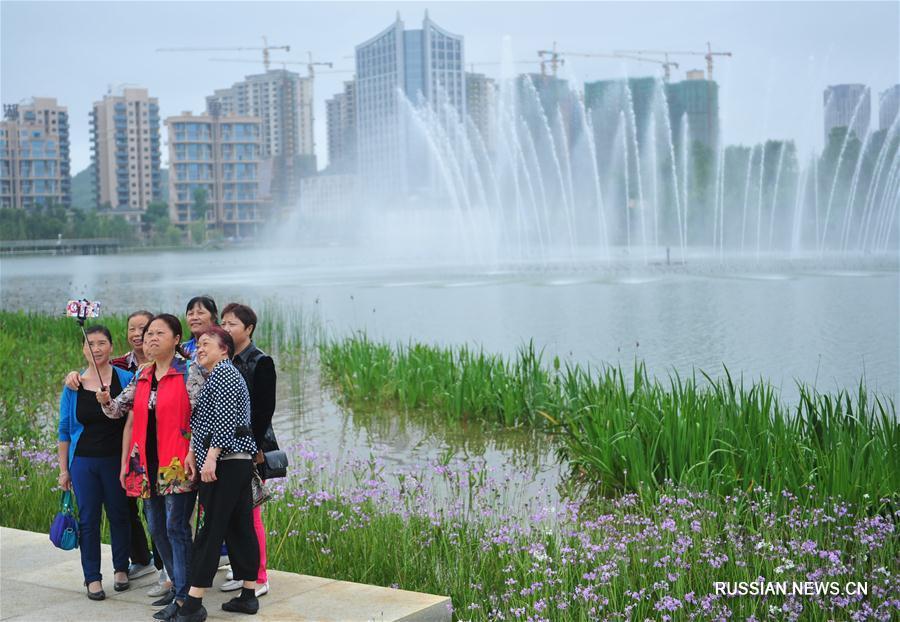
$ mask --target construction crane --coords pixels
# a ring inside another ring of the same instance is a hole
[[[714,52],[711,47],[711,43],[707,42],[707,52],[695,51],[671,51],[649,50],[622,50],[621,53],[636,54],[663,55],[667,60],[669,55],[678,56],[702,56],[706,59],[707,65],[707,77],[709,81],[713,81],[713,69],[714,63],[713,61],[715,56],[724,56],[731,57],[733,53],[718,51]]]
[[[270,67],[270,50],[283,50],[288,53],[291,49],[289,45],[281,46],[271,46],[268,44],[267,37],[263,36],[263,47],[249,47],[245,46],[229,47],[210,47],[212,48],[191,47],[158,48],[156,52],[208,52],[231,51],[262,51],[263,66],[267,72]]]
[[[555,41],[552,50],[544,50],[538,51],[538,55],[543,59],[546,55],[550,57],[550,61],[541,60],[542,71],[542,75],[546,75],[545,63],[549,62],[555,78],[558,66],[564,64],[566,57],[605,58],[612,58],[654,63],[662,66],[664,71],[664,81],[668,82],[671,75],[671,68],[679,68],[678,62],[669,61],[668,57],[663,60],[641,56],[631,53],[616,52],[608,53],[561,52],[556,49],[556,43]]]
[[[501,61],[487,61],[485,62],[475,62],[469,63],[469,68],[470,72],[474,73],[477,66],[495,66],[507,64]],[[538,61],[516,60],[518,61],[510,61],[510,64],[518,65],[525,64],[533,64]]]
[[[332,68],[334,63],[328,62],[313,62],[310,57],[310,62],[294,61],[285,61],[279,60],[274,62],[283,66],[290,65],[301,65],[307,67],[308,77],[314,79],[315,75],[320,74],[353,73],[355,71],[348,69],[343,69],[320,71],[314,69],[315,66],[325,66]],[[209,58],[208,60],[214,62],[256,63],[257,61],[249,59],[225,58]]]
[[[557,42],[553,41],[552,50],[539,50],[537,53],[540,58],[541,73],[544,77],[546,74],[546,63],[550,63],[553,76],[556,78],[558,66],[565,65],[565,59],[561,58],[561,54],[557,50]],[[544,58],[549,56],[549,61]]]

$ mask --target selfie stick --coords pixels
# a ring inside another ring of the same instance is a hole
[[[87,306],[87,300],[78,301],[85,304],[79,304],[79,309],[76,318],[83,334],[84,342],[88,347],[94,367],[101,384],[101,391],[105,392],[107,388],[103,383],[93,352],[89,345],[84,326],[86,318]]]

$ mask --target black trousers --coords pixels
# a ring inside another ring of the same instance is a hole
[[[256,581],[259,562],[259,553],[257,539],[253,524],[251,486],[252,460],[246,459],[218,460],[215,482],[200,484],[198,499],[199,508],[198,531],[193,542],[190,585],[194,587],[210,588],[218,568],[222,541],[226,544],[235,580]]]
[[[145,565],[150,564],[150,552],[146,534],[140,518],[137,499],[133,497],[128,497],[128,502],[129,520],[131,527],[130,554],[131,562],[136,564]]]

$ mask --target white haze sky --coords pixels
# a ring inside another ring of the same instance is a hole
[[[514,60],[537,60],[536,51],[558,42],[559,50],[577,52],[607,52],[616,49],[704,50],[707,41],[734,56],[716,59],[715,77],[721,86],[722,126],[726,142],[749,144],[768,138],[794,139],[803,152],[822,147],[822,91],[829,83],[864,83],[872,87],[872,123],[877,124],[877,94],[898,81],[900,10],[899,2],[528,2],[33,2],[0,1],[0,95],[3,103],[15,103],[32,96],[56,97],[69,110],[73,175],[90,164],[88,116],[92,104],[112,86],[127,84],[146,87],[159,100],[163,118],[187,110],[202,113],[207,95],[262,69],[260,52],[156,53],[155,48],[183,46],[208,47],[259,46],[264,34],[272,45],[291,45],[291,52],[272,52],[273,59],[305,61],[307,49],[319,60],[333,61],[336,69],[353,69],[353,48],[391,24],[398,9],[408,29],[420,27],[425,9],[439,26],[465,37],[466,63],[500,61],[504,37],[508,35]],[[582,86],[585,80],[657,74],[655,65],[608,59],[569,58],[562,74]],[[316,145],[320,168],[328,162],[324,103],[352,74],[318,74],[315,86]],[[681,65],[672,78],[681,79],[687,69],[706,68],[703,57],[677,57]],[[246,64],[210,62],[213,56],[257,60]],[[500,66],[482,66],[475,69],[496,76]],[[516,65],[516,71],[537,71],[537,65]],[[303,74],[305,66],[287,66]]]

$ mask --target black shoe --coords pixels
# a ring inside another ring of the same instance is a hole
[[[117,592],[127,591],[130,587],[130,582],[126,580],[125,582],[114,582],[114,590]]]
[[[201,603],[199,609],[189,614],[184,614],[180,610],[175,618],[175,622],[204,622],[207,618],[207,611]]]
[[[173,599],[165,608],[157,612],[152,617],[157,620],[170,621],[174,620],[178,614],[180,607]]]
[[[168,605],[174,601],[175,595],[175,591],[173,587],[169,592],[159,599],[151,603],[151,606],[159,607],[163,607]]]
[[[105,599],[105,593],[102,589],[97,592],[91,592],[88,586],[88,582],[86,580],[84,584],[87,591],[87,595],[90,600],[101,601]]]
[[[233,598],[229,601],[222,604],[222,610],[229,612],[236,612],[248,614],[256,614],[259,609],[259,602],[257,597],[253,596],[254,597],[244,600],[242,600],[238,597]]]

